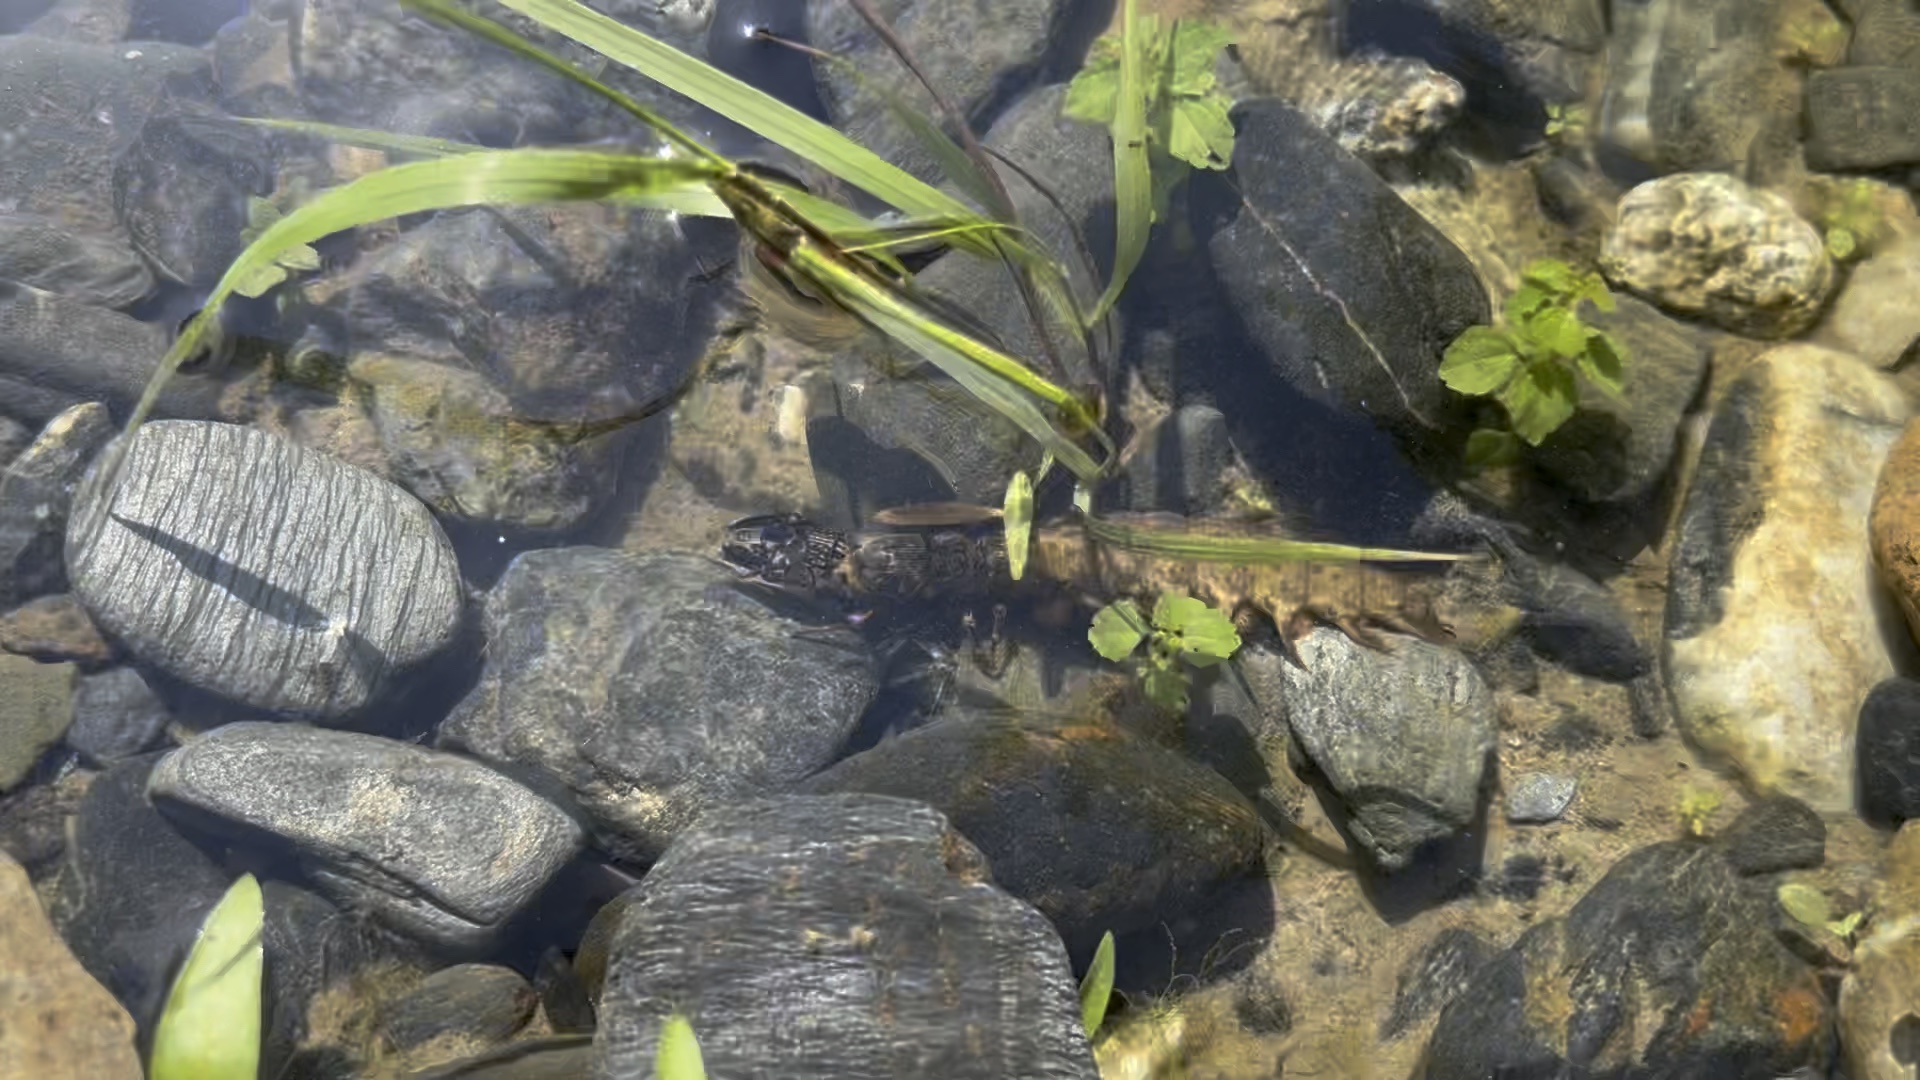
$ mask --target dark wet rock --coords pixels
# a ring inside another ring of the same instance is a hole
[[[1738,873],[1750,876],[1796,869],[1815,869],[1823,865],[1825,858],[1826,827],[1820,816],[1799,800],[1782,794],[1762,798],[1749,805],[1718,837],[1728,861]]]
[[[1672,701],[1662,674],[1658,668],[1628,683],[1631,725],[1635,734],[1644,739],[1654,739],[1674,729],[1676,723]]]
[[[960,712],[878,744],[809,780],[802,790],[817,793],[861,792],[926,800],[986,855],[998,884],[1048,915],[1073,949],[1088,951],[1108,929],[1118,936],[1198,908],[1208,897],[1260,866],[1263,836],[1255,810],[1224,776],[1105,721],[1069,722],[971,711]]]
[[[449,641],[460,623],[465,592],[450,544],[427,510],[409,495],[378,477],[266,433],[232,425],[166,420],[136,431],[111,498],[88,486],[78,497],[65,548],[74,591],[96,621],[139,657],[184,681],[247,705],[322,719],[346,718]]]
[[[573,1080],[593,1074],[594,1046],[590,1035],[565,1034],[517,1040],[504,1046],[431,1067],[413,1074],[423,1080]]]
[[[1508,820],[1517,823],[1546,823],[1561,819],[1574,797],[1578,784],[1573,777],[1538,772],[1523,774],[1515,779],[1505,796],[1505,809]]]
[[[1858,762],[1860,810],[1863,816],[1875,822],[1892,825],[1920,817],[1920,681],[1896,675],[1876,685],[1861,706],[1854,747]]]
[[[661,1025],[676,1008],[692,1018],[707,1068],[715,1076],[766,1070],[769,1075],[978,1078],[1097,1076],[1081,1023],[1067,952],[1041,914],[993,886],[981,853],[925,804],[864,794],[759,800],[714,810],[682,834],[638,886],[613,941],[594,1055],[599,1076],[649,1076]]]
[[[74,491],[95,454],[112,438],[114,428],[107,410],[96,403],[69,408],[48,422],[34,442],[0,473],[0,603],[9,603],[59,592],[65,588],[65,568],[62,563],[61,546]]]
[[[1611,62],[1594,132],[1604,147],[1658,173],[1735,170],[1763,183],[1797,154],[1804,64],[1788,41],[1844,40],[1845,31],[1832,12],[1816,0],[1633,0],[1612,6]]]
[[[603,994],[611,947],[622,920],[637,901],[637,895],[632,889],[619,894],[605,903],[597,910],[583,933],[574,957],[574,967],[590,998],[597,1008]]]
[[[103,766],[144,752],[157,746],[172,715],[136,670],[124,666],[99,673],[80,677],[73,692],[71,724],[65,735],[67,744],[90,763]]]
[[[1771,891],[1741,877],[1716,846],[1666,841],[1640,849],[1620,860],[1567,914],[1529,929],[1510,949],[1477,970],[1442,1012],[1429,1045],[1426,1075],[1432,1080],[1482,1080],[1489,1076],[1639,1075],[1652,1076],[1776,1076],[1800,1067],[1823,1069],[1830,1064],[1834,1014],[1816,973],[1775,938]]]
[[[1444,348],[1469,326],[1490,320],[1487,298],[1466,256],[1361,162],[1349,155],[1301,114],[1279,101],[1261,100],[1236,106],[1237,138],[1232,171],[1246,200],[1209,241],[1212,264],[1234,307],[1273,371],[1305,395],[1361,411],[1390,428],[1444,428],[1458,405],[1437,377]],[[1354,260],[1354,250],[1368,251],[1368,259]]]
[[[131,23],[133,0],[58,0],[52,6],[27,26],[24,32],[29,35],[65,41],[110,45],[122,41]]]
[[[1621,401],[1584,388],[1578,410],[1538,448],[1533,456],[1543,469],[1584,499],[1600,502],[1637,500],[1651,493],[1668,471],[1685,411],[1695,399],[1708,372],[1709,340],[1705,332],[1672,319],[1636,297],[1620,296],[1612,313],[1583,308],[1579,316],[1584,323],[1608,333],[1624,352],[1627,373]]]
[[[71,721],[76,670],[71,664],[45,664],[23,657],[0,653],[0,793],[11,790],[25,780],[44,753],[60,741]]]
[[[1297,642],[1301,665],[1265,648],[1243,649],[1236,660],[1261,704],[1264,724],[1283,725],[1345,806],[1348,830],[1378,865],[1389,871],[1404,868],[1421,845],[1455,836],[1476,818],[1482,781],[1494,741],[1498,721],[1492,693],[1463,654],[1419,640],[1394,636],[1388,653],[1364,648],[1332,628],[1319,628]],[[1286,768],[1286,762],[1270,762],[1270,771]]]
[[[0,34],[9,35],[20,32],[53,5],[56,0],[17,0],[0,10]]]
[[[1662,662],[1680,728],[1697,748],[1738,770],[1755,788],[1790,793],[1822,812],[1852,812],[1855,808],[1853,736],[1861,705],[1874,685],[1895,673],[1897,658],[1885,629],[1892,607],[1877,593],[1868,528],[1878,461],[1885,461],[1909,415],[1909,402],[1893,380],[1852,357],[1795,343],[1766,351],[1728,387],[1714,414],[1680,518],[1669,573]]]
[[[136,320],[126,314],[17,283],[0,281],[0,396],[11,414],[30,422],[44,422],[69,407],[98,400],[125,411],[138,400],[169,341],[166,327]],[[207,376],[185,375],[171,380],[156,404],[157,415],[203,418],[216,415],[219,385]]]
[[[157,1020],[175,970],[199,932],[202,921],[231,885],[231,876],[178,831],[147,800],[145,789],[154,758],[139,758],[120,763],[99,775],[90,787],[73,821],[68,851],[50,890],[49,913],[81,963],[126,1007],[145,1034]]]
[[[68,822],[92,783],[95,774],[79,769],[51,783],[29,785],[0,799],[0,851],[21,864],[36,881],[58,870],[57,860],[67,849],[66,831]]]
[[[8,465],[24,451],[34,438],[34,431],[12,416],[0,412],[0,470]]]
[[[1401,1038],[1436,1012],[1459,996],[1479,970],[1499,954],[1499,950],[1469,930],[1450,927],[1437,934],[1421,953],[1399,973],[1391,1013],[1381,1024],[1380,1037],[1384,1041]]]
[[[0,852],[0,971],[6,972],[7,1020],[0,1028],[0,1059],[14,1076],[85,1077],[89,1080],[138,1080],[145,1075],[135,1043],[135,1028],[125,1009],[85,971],[54,930],[21,867]]]
[[[998,506],[1011,472],[1037,467],[1040,450],[1017,426],[904,348],[874,334],[839,352],[834,364],[836,413],[812,421],[807,435],[816,470],[840,477],[866,503],[879,506],[952,498]],[[1100,288],[1077,257],[1076,231],[1108,229],[1112,214],[1111,156],[1105,129],[1061,116],[1065,86],[1042,87],[1018,100],[982,140],[1034,176],[1059,200],[1059,206],[1011,169],[1003,169],[1010,199],[1043,248],[1063,254],[1069,269],[1069,285],[1087,311],[1096,302]],[[921,285],[971,316],[1009,354],[1039,364],[1049,355],[1035,334],[1020,291],[1003,264],[952,251],[915,276]],[[1048,319],[1050,339],[1071,383],[1088,380],[1091,370],[1079,335]],[[875,448],[916,454],[926,465],[891,482],[875,479]],[[912,490],[929,469],[947,490]],[[863,438],[856,440],[833,426],[841,419]],[[912,372],[913,380],[881,376],[876,372]],[[832,16],[859,18],[849,8]]]
[[[1846,60],[1850,66],[1871,67],[1879,66],[1908,67],[1920,62],[1920,13],[1904,0],[1842,0],[1837,6],[1854,25]]]
[[[380,737],[279,723],[236,723],[219,727],[160,759],[147,786],[152,799],[191,812],[192,820],[254,840],[277,841],[299,860],[316,887],[343,905],[372,912],[386,923],[423,939],[456,947],[483,943],[530,901],[581,845],[581,829],[565,811],[497,772],[458,756]]]
[[[532,984],[549,1027],[556,1033],[591,1033],[596,1026],[595,1009],[585,981],[558,948],[551,947],[543,952],[536,966]]]
[[[301,112],[292,64],[290,29],[286,21],[269,18],[255,10],[220,27],[209,48],[221,106],[237,116],[298,116]]]
[[[1630,190],[1620,201],[1617,222],[1604,237],[1599,264],[1609,280],[1679,314],[1701,318],[1732,332],[1763,339],[1788,339],[1812,326],[1837,279],[1820,231],[1800,217],[1786,198],[1719,173],[1686,173],[1649,181]]]
[[[1623,607],[1606,588],[1572,567],[1545,562],[1512,547],[1500,554],[1507,581],[1515,588],[1519,605],[1526,613],[1521,629],[1538,655],[1580,675],[1612,682],[1627,682],[1651,672],[1655,663],[1651,651],[1638,641]]]
[[[133,243],[160,274],[193,287],[207,288],[217,281],[244,246],[240,234],[248,226],[247,199],[271,192],[273,167],[265,133],[218,116],[210,110],[173,110],[149,117],[114,165],[113,186],[115,212]]]
[[[120,658],[117,647],[103,636],[77,601],[67,592],[35,598],[0,617],[0,649],[44,662],[73,662],[84,671],[98,671]]]
[[[479,684],[441,728],[441,745],[552,779],[569,790],[595,825],[599,844],[621,858],[649,862],[704,809],[739,798],[783,791],[832,760],[877,692],[877,672],[864,644],[848,628],[785,616],[732,584],[731,575],[711,560],[685,555],[638,556],[606,549],[579,547],[531,551],[514,559],[485,603],[486,667]]]
[[[111,238],[118,230],[112,203],[111,171],[116,154],[133,140],[162,97],[162,89],[185,96],[209,83],[209,64],[197,49],[161,43],[144,43],[138,46],[86,43],[23,35],[0,38],[0,85],[11,88],[0,99],[0,130],[11,134],[5,155],[0,155],[0,199],[12,212],[47,215],[83,233]]]
[[[128,36],[137,41],[165,41],[197,46],[207,44],[223,24],[241,14],[248,8],[248,0],[134,0]]]
[[[1029,0],[1015,4],[949,3],[942,0],[877,0],[872,8],[891,25],[934,87],[980,131],[996,121],[1010,94],[1030,83],[1048,61],[1070,66],[1099,27],[1076,19],[1077,10],[1101,7],[1064,0]],[[851,64],[857,75],[825,62],[815,64],[819,92],[833,124],[886,159],[933,183],[945,179],[935,160],[887,106],[888,95],[903,101],[926,116],[945,119],[924,88],[850,4],[820,3],[808,5],[807,35],[813,46]]]
[[[1538,115],[1539,103],[1578,101],[1607,39],[1604,5],[1597,0],[1473,0],[1463,3],[1440,0],[1356,0],[1342,18],[1347,44],[1418,56],[1465,83],[1480,103],[1478,109],[1513,123]]]
[[[1228,481],[1237,468],[1244,476],[1245,468],[1228,434],[1225,415],[1211,406],[1191,405],[1178,410],[1141,433],[1115,481],[1112,501],[1103,504],[1128,511],[1177,513],[1188,517],[1224,511],[1229,504]]]
[[[57,295],[101,307],[123,308],[145,297],[153,287],[152,273],[132,248],[108,238],[78,232],[45,215],[17,213],[0,214],[0,278],[29,285]]]
[[[1830,171],[1879,168],[1920,161],[1920,126],[1914,119],[1920,112],[1920,70],[1912,66],[1849,67],[1810,73],[1807,85],[1807,129],[1806,154],[1808,167]]]
[[[526,1025],[538,1001],[529,983],[517,971],[497,965],[476,963],[451,966],[437,971],[387,1010],[382,1030],[389,1041],[402,1051],[412,1050],[434,1039],[455,1038],[484,1045],[505,1041]]]

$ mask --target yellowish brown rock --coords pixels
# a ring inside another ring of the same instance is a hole
[[[1897,599],[1911,632],[1920,641],[1920,419],[1908,424],[1892,449],[1880,471],[1870,518],[1870,534],[1873,557],[1881,579]]]
[[[79,965],[44,913],[23,868],[0,851],[0,1019],[0,1080],[44,1080],[71,1077],[93,1080],[141,1079],[143,1072],[135,1046],[135,1025],[122,1006]]]

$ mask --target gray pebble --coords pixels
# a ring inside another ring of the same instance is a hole
[[[1565,812],[1577,789],[1577,782],[1574,778],[1545,773],[1527,773],[1518,777],[1507,794],[1505,802],[1507,819],[1515,823],[1543,823],[1558,820]]]

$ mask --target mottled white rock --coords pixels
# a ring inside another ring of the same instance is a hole
[[[1820,231],[1797,215],[1788,200],[1772,192],[1754,189],[1735,177],[1717,173],[1682,173],[1643,183],[1621,197],[1616,222],[1604,237],[1599,264],[1609,280],[1677,313],[1700,317],[1733,332],[1766,339],[1791,338],[1813,323],[1834,283],[1835,274]]]
[[[1904,639],[1900,617],[1877,584],[1868,545],[1868,517],[1878,470],[1908,417],[1909,405],[1895,382],[1850,355],[1796,343],[1770,350],[1729,387],[1714,416],[1682,516],[1671,565],[1663,660],[1680,728],[1691,741],[1763,790],[1780,789],[1823,811],[1851,812],[1854,801],[1854,728],[1861,704],[1875,684],[1894,673],[1894,653]]]
[[[1912,350],[1920,349],[1920,236],[1909,235],[1876,250],[1850,270],[1847,282],[1814,333],[1812,340],[1853,354],[1878,368],[1890,369]]]
[[[197,421],[157,421],[138,429],[110,501],[102,499],[96,470],[76,496],[65,543],[72,590],[100,626],[121,638],[134,654],[188,682],[245,704],[320,719],[337,719],[363,706],[400,671],[434,653],[455,634],[463,607],[463,587],[451,544],[425,506],[399,488],[370,473],[277,437],[245,427]]]
[[[1839,1000],[1839,1026],[1849,1080],[1912,1080],[1915,1056],[1920,1049],[1920,822],[1909,821],[1894,838],[1887,851],[1885,874],[1875,900],[1877,907],[1867,936],[1855,947],[1852,967],[1842,984]]]

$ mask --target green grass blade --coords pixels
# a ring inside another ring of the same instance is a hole
[[[436,157],[485,151],[489,148],[480,145],[424,136],[407,135],[319,122],[274,118],[234,117],[237,122],[253,126],[303,135],[349,145],[422,157]]]
[[[706,1080],[707,1076],[701,1051],[690,1023],[682,1013],[674,1012],[662,1026],[654,1067],[656,1080]]]
[[[1483,557],[1475,554],[1439,553],[1355,546],[1283,538],[1206,533],[1135,527],[1108,519],[1088,515],[1082,519],[1088,535],[1098,543],[1127,550],[1193,562],[1226,562],[1247,565],[1270,565],[1297,562],[1447,562],[1470,561]]]
[[[1092,1040],[1104,1021],[1115,979],[1115,944],[1112,932],[1108,930],[1103,936],[1079,988],[1083,1026],[1088,1039]]]
[[[1112,308],[1144,254],[1151,225],[1153,207],[1151,171],[1147,146],[1148,131],[1146,105],[1150,82],[1158,73],[1146,70],[1145,44],[1137,27],[1136,0],[1123,0],[1119,87],[1111,133],[1114,162],[1116,230],[1115,261],[1111,278],[1092,314],[1090,323],[1097,323]]]
[[[255,1080],[260,1063],[264,904],[259,884],[250,873],[237,880],[203,922],[199,936],[175,980],[157,1028],[149,1068],[150,1080]]]
[[[415,213],[461,206],[528,204],[668,193],[707,183],[711,174],[705,166],[685,160],[578,150],[514,149],[451,156],[393,166],[329,190],[283,216],[242,251],[211,292],[201,312],[192,319],[162,359],[128,421],[126,431],[133,432],[151,412],[165,384],[186,357],[195,355],[213,341],[221,306],[249,276],[290,250],[362,224]],[[103,483],[111,485],[125,442],[109,453],[102,469]]]
[[[929,217],[978,217],[976,210],[886,161],[847,136],[767,94],[669,46],[571,0],[500,0],[502,5],[705,106],[911,215]]]

